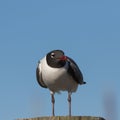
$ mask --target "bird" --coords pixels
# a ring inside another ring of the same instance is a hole
[[[78,86],[78,85],[82,85],[87,83],[83,80],[83,76],[82,73],[79,68],[75,61],[71,58],[65,55],[65,53],[61,50],[57,49],[59,50],[53,50],[49,52],[40,60],[39,61],[36,70],[36,77],[37,81],[41,87],[49,89],[51,97],[52,107],[52,116],[55,116],[55,112],[54,107],[55,101],[54,94],[56,93],[60,93],[62,91],[66,91],[68,92],[68,96],[67,101],[68,99],[69,112],[69,116],[71,116],[71,94],[77,90]]]

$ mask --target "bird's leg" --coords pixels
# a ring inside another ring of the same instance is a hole
[[[68,98],[69,110],[69,116],[71,116],[71,92],[68,92]]]
[[[52,116],[55,116],[54,109],[54,102],[55,104],[54,94],[55,93],[51,92],[51,96],[52,108]]]

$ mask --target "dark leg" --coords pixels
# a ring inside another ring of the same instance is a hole
[[[69,109],[69,116],[71,116],[71,94],[72,93],[68,92],[68,97]]]
[[[54,109],[54,102],[55,104],[54,94],[55,93],[51,92],[51,96],[52,108],[52,116],[55,116]]]

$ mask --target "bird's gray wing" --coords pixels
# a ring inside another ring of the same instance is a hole
[[[47,88],[47,87],[43,81],[42,75],[41,66],[39,62],[38,65],[36,69],[36,75],[37,81],[41,87]]]
[[[70,73],[71,76],[72,74],[72,76],[77,83],[81,84],[85,84],[86,82],[83,81],[83,76],[79,68],[73,59],[72,59],[68,57],[67,56],[67,60],[69,64],[68,73]]]

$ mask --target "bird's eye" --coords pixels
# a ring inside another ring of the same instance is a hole
[[[55,57],[55,53],[51,53],[51,58],[54,58]]]

